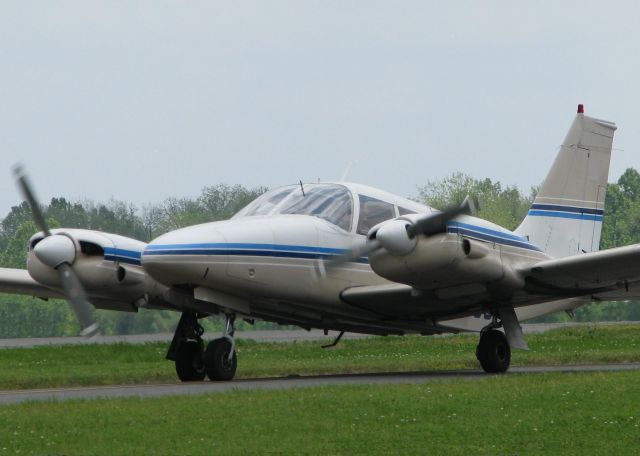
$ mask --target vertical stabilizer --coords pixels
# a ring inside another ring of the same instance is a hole
[[[564,257],[599,250],[604,212],[604,204],[607,184],[613,137],[616,127],[614,123],[593,118],[584,115],[583,106],[579,105],[577,114],[561,146],[558,154],[527,215],[515,233],[528,237],[530,241],[552,257]]]

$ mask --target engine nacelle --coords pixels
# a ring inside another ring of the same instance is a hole
[[[455,234],[440,234],[427,237],[419,236],[414,248],[407,255],[395,255],[388,252],[384,249],[380,249],[370,254],[369,259],[372,269],[379,275],[392,281],[407,284],[419,289],[436,289],[453,286],[460,284],[493,282],[502,278],[504,274],[499,248],[494,248],[492,244],[480,242],[472,239],[462,238]]]
[[[75,256],[68,255],[72,267],[86,291],[90,300],[96,307],[123,310],[134,310],[139,303],[148,302],[150,296],[160,295],[167,291],[167,287],[158,283],[145,272],[140,265],[140,255],[146,244],[136,240],[112,234],[88,230],[74,229],[52,229],[52,236],[45,238],[41,232],[35,235],[29,240],[29,252],[27,260],[27,269],[31,277],[43,285],[58,289],[62,287],[58,272],[54,268],[51,261],[43,261],[48,259],[47,254],[42,252],[43,248],[49,248],[45,243],[57,248],[57,238],[71,240],[75,249]],[[35,251],[42,241],[41,251]]]

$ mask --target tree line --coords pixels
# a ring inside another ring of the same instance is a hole
[[[266,191],[266,187],[247,188],[243,186],[220,184],[203,188],[199,196],[192,198],[170,198],[160,203],[137,207],[128,202],[113,200],[103,203],[88,201],[70,201],[62,197],[53,198],[42,209],[51,227],[84,228],[114,233],[138,239],[146,242],[168,231],[195,224],[228,219],[251,201]],[[478,179],[462,173],[456,173],[440,180],[429,181],[418,188],[418,194],[414,199],[437,208],[458,204],[468,195],[473,195],[477,200],[479,208],[477,216],[514,230],[526,214],[535,196],[536,187],[524,192],[515,186],[505,186],[490,179]],[[0,337],[15,337],[73,335],[79,330],[74,315],[65,301],[56,300],[44,301],[26,296],[0,295]],[[640,242],[640,173],[629,167],[617,181],[608,185],[601,249]],[[26,202],[13,207],[0,223],[0,267],[24,268],[26,263],[27,241],[37,230],[31,218],[31,212]],[[178,316],[175,312],[142,310],[137,313],[96,311],[96,316],[105,334],[125,334],[169,331],[173,330]],[[640,320],[640,302],[587,304],[576,312],[575,319],[579,321],[610,320]],[[570,318],[563,313],[544,317],[544,321],[562,321]],[[207,329],[217,328],[219,324],[209,321]],[[263,322],[260,327],[274,327]]]

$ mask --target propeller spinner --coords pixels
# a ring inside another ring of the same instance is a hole
[[[76,247],[72,239],[63,234],[52,234],[49,228],[24,171],[21,165],[16,165],[13,172],[18,186],[25,200],[30,206],[35,224],[46,235],[34,248],[34,255],[44,264],[54,269],[58,272],[65,294],[75,313],[82,328],[80,335],[88,337],[95,335],[99,329],[98,324],[94,320],[92,314],[92,307],[87,298],[86,293],[72,266],[76,253]]]

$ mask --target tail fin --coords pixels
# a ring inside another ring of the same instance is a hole
[[[550,256],[558,258],[599,250],[604,211],[604,203],[607,184],[613,137],[616,127],[614,123],[585,116],[583,112],[583,105],[579,105],[577,114],[554,162],[527,215],[515,232],[526,237]]]

